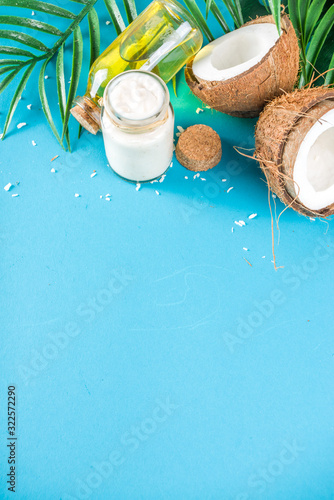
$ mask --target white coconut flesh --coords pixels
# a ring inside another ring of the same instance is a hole
[[[321,210],[334,202],[334,109],[324,114],[321,119],[315,123],[306,135],[299,149],[294,166],[294,172],[293,177],[296,184],[295,188],[297,192],[299,200],[307,207],[313,210]]]
[[[195,57],[193,62],[192,69],[195,76],[204,80],[211,81],[221,81],[230,79],[239,75],[247,71],[260,62],[275,44],[279,37],[276,25],[269,23],[259,23],[253,25],[245,26],[224,35],[205,46]]]

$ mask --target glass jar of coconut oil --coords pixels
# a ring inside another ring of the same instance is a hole
[[[75,99],[75,106],[71,111],[77,120],[89,131],[96,134],[100,127],[100,115],[99,100],[103,95],[105,87],[112,78],[125,71],[141,68],[146,71],[152,71],[163,79],[166,83],[200,50],[203,40],[201,32],[191,14],[175,0],[155,0],[121,33],[93,64],[89,72],[87,89],[85,95]]]
[[[128,181],[139,182],[150,181],[162,175],[169,167],[173,153],[173,142],[174,114],[170,102],[168,89],[163,80],[155,74],[140,70],[135,70],[122,73],[109,82],[104,92],[101,119],[102,130],[105,148],[110,167],[120,176]]]

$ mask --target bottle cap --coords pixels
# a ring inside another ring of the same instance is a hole
[[[93,100],[86,96],[77,96],[74,101],[76,105],[71,109],[71,113],[76,119],[86,130],[95,135],[97,134],[101,127],[101,115],[100,117],[101,109]]]

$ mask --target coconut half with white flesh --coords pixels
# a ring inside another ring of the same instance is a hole
[[[298,78],[299,66],[299,50],[297,37],[293,27],[287,15],[283,15],[281,19],[282,30],[280,37],[272,16],[261,17],[247,23],[243,26],[213,41],[203,48],[187,66],[185,72],[186,80],[192,92],[211,108],[237,117],[256,117],[270,100],[284,92],[290,92],[294,87]]]
[[[267,106],[261,114],[256,129],[256,150],[255,155],[265,174],[269,187],[287,205],[304,215],[320,217],[325,217],[334,214],[334,89],[327,87],[316,87],[297,91],[277,98]]]

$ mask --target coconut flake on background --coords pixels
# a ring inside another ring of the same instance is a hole
[[[234,187],[230,187],[227,191],[228,194],[233,188],[234,190]]]
[[[250,215],[249,214],[248,219],[255,219],[253,218],[257,217],[257,213],[254,213]]]
[[[11,182],[10,184],[9,182],[8,184],[4,186],[4,190],[8,192],[11,188],[12,186]]]
[[[28,124],[24,122],[21,123],[20,122],[17,126],[18,129],[20,129]]]

